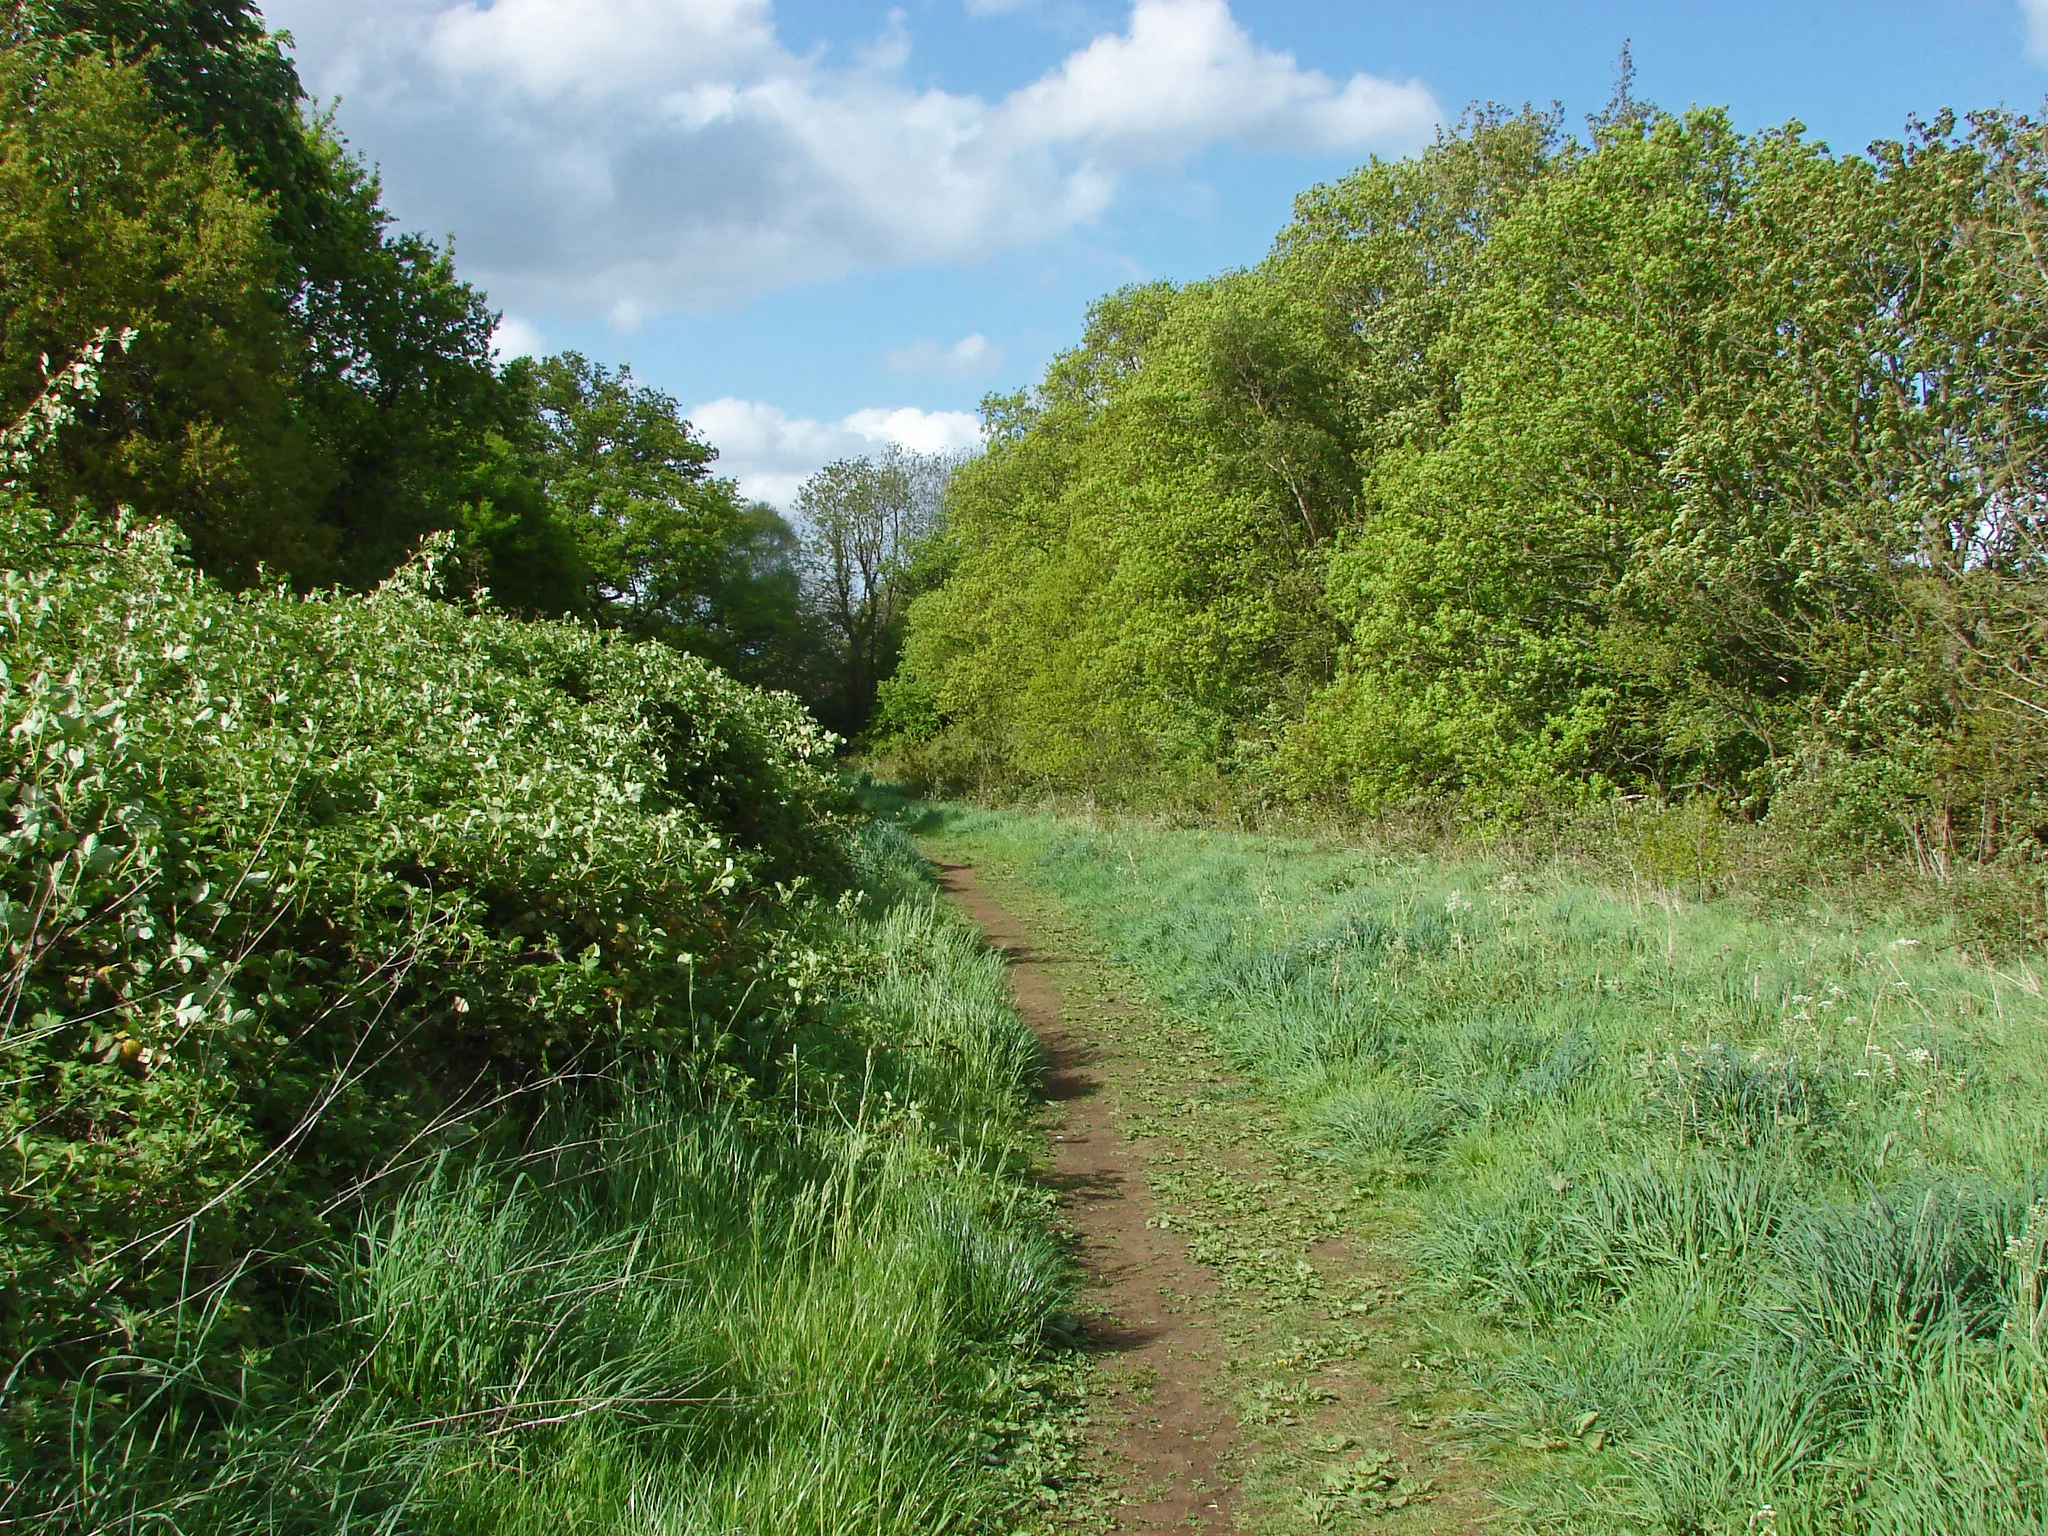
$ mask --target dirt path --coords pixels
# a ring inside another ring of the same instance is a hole
[[[1188,1302],[1214,1294],[1215,1279],[1187,1258],[1186,1245],[1160,1228],[1145,1186],[1145,1164],[1123,1132],[1105,1081],[1125,1065],[1104,1049],[1104,1041],[1062,1008],[1059,959],[1036,952],[1023,925],[986,893],[968,865],[940,865],[940,885],[1007,958],[1019,1011],[1047,1048],[1047,1096],[1058,1112],[1049,1180],[1059,1192],[1087,1280],[1086,1345],[1107,1363],[1116,1382],[1109,1395],[1116,1407],[1095,1447],[1111,1467],[1096,1469],[1122,1485],[1113,1490],[1114,1530],[1228,1530],[1233,1478],[1230,1456],[1238,1441],[1236,1418],[1215,1388],[1224,1341]]]
[[[1329,1165],[1304,1161],[1267,1103],[1192,1029],[1158,1013],[1070,919],[1003,868],[971,867],[952,846],[934,845],[942,887],[1008,959],[1019,1011],[1047,1046],[1053,1142],[1049,1171],[1084,1270],[1084,1342],[1092,1353],[1087,1480],[1063,1522],[1071,1531],[1256,1531],[1265,1536],[1369,1527],[1388,1536],[1439,1536],[1479,1531],[1498,1510],[1454,1425],[1465,1402],[1452,1364],[1388,1255],[1376,1199]]]

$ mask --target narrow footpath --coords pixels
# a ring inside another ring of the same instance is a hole
[[[1085,1346],[1111,1365],[1108,1400],[1119,1411],[1101,1416],[1095,1476],[1121,1484],[1109,1491],[1118,1530],[1227,1531],[1234,1497],[1236,1421],[1217,1388],[1224,1343],[1210,1320],[1187,1303],[1214,1295],[1216,1282],[1158,1222],[1145,1188],[1146,1161],[1125,1134],[1105,1080],[1127,1066],[1079,1010],[1065,1010],[1057,974],[1076,962],[1036,951],[1024,926],[986,893],[968,865],[940,865],[941,886],[1009,961],[1012,987],[1020,1012],[1046,1048],[1046,1097],[1057,1112],[1048,1180],[1059,1193],[1077,1258],[1086,1276]]]
[[[1469,1532],[1498,1511],[1449,1425],[1460,1406],[1448,1361],[1404,1302],[1402,1278],[1374,1241],[1372,1202],[1332,1168],[1301,1160],[1275,1126],[1271,1108],[1196,1035],[1143,1003],[1134,981],[1099,955],[1083,931],[1024,884],[942,845],[931,848],[944,891],[1007,958],[1019,1011],[1047,1048],[1050,1151],[1046,1179],[1058,1192],[1084,1284],[1078,1304],[1090,1365],[1086,1464],[1063,1526],[1075,1532]]]

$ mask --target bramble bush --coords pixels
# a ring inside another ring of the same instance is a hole
[[[227,593],[191,572],[162,528],[64,519],[17,501],[0,525],[0,680],[6,760],[0,792],[0,927],[7,949],[0,1036],[6,1162],[0,1177],[0,1325],[8,1460],[78,1423],[81,1393],[122,1393],[133,1362],[160,1357],[203,1314],[214,1368],[232,1377],[239,1352],[273,1342],[306,1288],[308,1256],[351,1226],[365,1190],[390,1189],[480,1127],[514,1135],[520,1094],[565,1077],[644,1062],[713,1094],[741,1094],[845,962],[810,929],[848,867],[830,740],[791,698],[749,690],[693,658],[570,623],[529,623],[436,597],[437,544],[371,594]]]

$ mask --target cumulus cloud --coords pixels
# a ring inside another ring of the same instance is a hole
[[[776,70],[781,56],[766,0],[498,0],[494,5],[471,2],[431,13],[427,33],[429,54],[450,76],[471,76],[549,101],[572,95],[588,99],[631,97],[723,83]]]
[[[492,336],[493,351],[501,362],[521,357],[540,357],[548,351],[548,345],[542,333],[528,322],[509,314],[501,316]]]
[[[978,331],[964,337],[948,348],[928,339],[920,339],[906,346],[888,351],[883,358],[884,365],[890,372],[901,375],[935,374],[956,379],[969,379],[988,376],[998,371],[1006,357],[1005,350]]]
[[[2037,62],[2048,63],[2048,0],[2020,0],[2021,11],[2027,27],[2027,50],[2029,57]]]
[[[831,460],[867,454],[892,442],[918,452],[954,452],[976,448],[981,441],[979,420],[969,412],[927,411],[912,407],[862,409],[834,422],[793,416],[768,403],[727,397],[696,405],[688,417],[707,440],[719,449],[718,473],[736,479],[743,493],[787,509],[805,478]]]
[[[1127,33],[1105,35],[1068,57],[1057,69],[1013,94],[997,111],[1003,125],[1020,139],[1096,147],[1117,160],[1178,157],[1207,142],[1237,140],[1268,148],[1343,150],[1402,138],[1433,115],[1434,104],[1422,91],[1360,74],[1341,86],[1320,71],[1302,69],[1291,55],[1260,49],[1237,22],[1224,0],[1138,0]]]
[[[342,125],[383,170],[390,199],[404,218],[457,232],[465,266],[498,300],[524,312],[604,314],[623,327],[668,308],[707,306],[864,269],[978,258],[1054,236],[1104,211],[1131,170],[1185,159],[1211,144],[1347,152],[1407,147],[1425,136],[1440,114],[1426,88],[1358,73],[1340,81],[1254,42],[1223,0],[1134,0],[1125,29],[1100,36],[1042,76],[999,100],[907,84],[901,70],[910,42],[898,17],[848,63],[786,48],[767,0],[441,0],[271,0],[270,19],[295,33],[301,70],[317,94],[343,97]]]

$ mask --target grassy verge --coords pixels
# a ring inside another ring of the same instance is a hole
[[[1080,1379],[1092,1432],[1061,1507],[1067,1531],[1121,1530],[1134,1504],[1165,1497],[1175,1485],[1130,1455],[1161,1422],[1157,1402],[1180,1400],[1173,1426],[1223,1440],[1210,1474],[1182,1484],[1189,1493],[1220,1491],[1238,1526],[1269,1536],[1309,1536],[1368,1517],[1388,1536],[1443,1536],[1490,1514],[1489,1475],[1458,1443],[1428,1431],[1460,1394],[1445,1387],[1433,1317],[1409,1306],[1400,1263],[1370,1239],[1354,1178],[1301,1148],[1198,1021],[1159,1012],[1071,910],[1015,877],[983,847],[938,836],[930,845],[941,858],[974,857],[979,887],[1028,928],[1034,950],[1056,963],[1063,1027],[1132,1166],[1143,1171],[1145,1220],[1208,1272],[1211,1283],[1186,1290],[1167,1279],[1159,1302],[1197,1324],[1169,1353],[1188,1353],[1167,1383],[1155,1349],[1137,1358],[1116,1347],[1091,1355],[1091,1369]],[[1082,1290],[1076,1306],[1095,1313],[1107,1299]],[[1114,1285],[1114,1247],[1094,1276]],[[1182,1393],[1196,1385],[1204,1405],[1190,1409]]]
[[[276,1350],[243,1350],[235,1402],[178,1403],[215,1341],[199,1316],[177,1358],[125,1362],[130,1391],[110,1379],[96,1401],[101,1420],[74,1426],[63,1495],[37,1512],[18,1496],[58,1491],[42,1478],[23,1484],[7,1512],[19,1529],[450,1532],[949,1532],[1012,1529],[1033,1520],[1065,1457],[1040,1327],[1062,1296],[1065,1260],[1048,1234],[1043,1196],[1029,1180],[1036,1047],[1009,1004],[1000,961],[936,899],[903,838],[876,828],[862,842],[864,901],[842,905],[813,937],[852,958],[835,1003],[796,1039],[771,1098],[707,1100],[701,1083],[643,1072],[557,1089],[512,1145],[481,1120],[402,1195],[373,1207],[350,1243],[328,1252],[309,1291],[314,1310],[339,1320]]]
[[[2035,972],[1816,908],[1773,915],[1646,886],[1606,889],[1571,868],[1381,855],[1354,847],[946,809],[924,823],[1062,901],[1176,1016],[1199,1024],[1280,1106],[1299,1147],[1351,1176],[1456,1331],[1469,1406],[1455,1428],[1496,1451],[1524,1520],[1571,1531],[1955,1533],[2039,1530],[2048,1516],[2043,1329],[2048,1170],[2048,1013]]]

